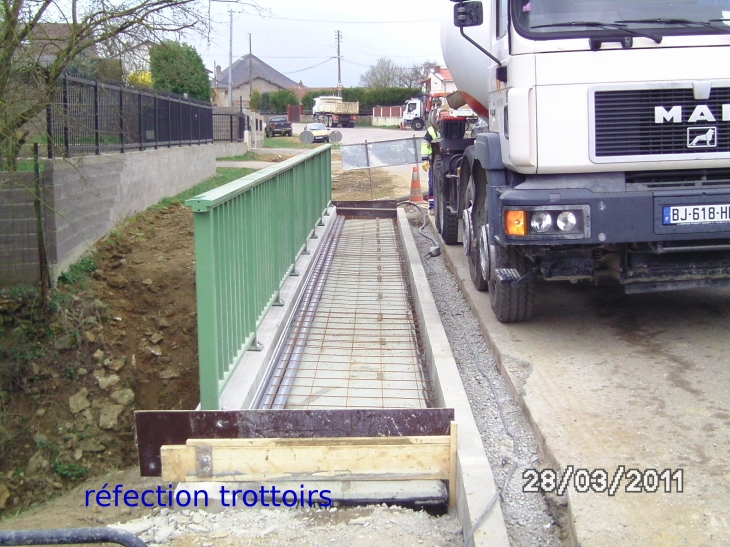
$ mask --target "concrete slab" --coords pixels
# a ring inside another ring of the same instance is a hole
[[[730,405],[728,399],[730,376],[727,324],[730,317],[730,289],[716,289],[626,296],[620,287],[589,287],[564,283],[539,284],[535,316],[531,323],[504,325],[497,322],[490,308],[488,293],[476,292],[470,280],[467,262],[460,246],[442,246],[445,256],[494,351],[504,373],[534,426],[546,467],[579,470],[606,470],[609,486],[623,465],[624,473],[613,497],[598,483],[586,489],[571,479],[567,492],[572,513],[574,543],[586,547],[610,547],[618,545],[713,546],[727,542],[730,537],[730,517],[727,508],[730,497]],[[628,469],[639,470],[633,473],[635,492],[631,492]],[[680,468],[683,474],[682,492],[678,492]]]

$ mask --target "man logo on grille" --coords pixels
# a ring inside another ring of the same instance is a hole
[[[716,147],[717,144],[716,137],[717,132],[715,127],[699,127],[695,128],[688,128],[687,133],[687,148],[708,147]]]

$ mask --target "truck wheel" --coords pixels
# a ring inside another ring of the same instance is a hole
[[[476,289],[480,291],[485,291],[488,287],[488,283],[482,272],[479,244],[479,234],[481,227],[484,223],[482,209],[474,180],[470,172],[466,190],[465,199],[465,207],[462,211],[462,240],[465,253],[468,257],[470,276]]]
[[[534,306],[536,287],[536,281],[534,277],[518,286],[510,284],[501,284],[495,273],[496,268],[514,268],[522,275],[526,274],[530,269],[532,265],[528,258],[521,254],[513,247],[503,247],[499,245],[489,247],[490,261],[489,291],[491,307],[498,321],[502,323],[509,323],[527,321],[532,318]]]
[[[449,197],[453,201],[452,192],[447,198],[446,189],[448,182],[445,178],[443,171],[442,158],[438,155],[434,161],[433,170],[433,182],[435,217],[435,221],[437,230],[446,244],[452,245],[458,243],[458,215],[452,214],[446,209],[449,204]]]
[[[326,116],[326,127],[332,127],[332,118],[328,116],[327,118]]]
[[[415,131],[419,131],[423,129],[425,125],[423,120],[417,118],[412,121],[412,129]]]

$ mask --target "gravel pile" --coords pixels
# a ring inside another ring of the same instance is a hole
[[[542,494],[522,492],[524,485],[523,472],[538,465],[537,444],[527,420],[510,392],[507,382],[498,371],[492,351],[484,339],[479,325],[464,298],[453,275],[447,268],[443,254],[437,257],[428,256],[433,243],[417,233],[422,219],[416,211],[407,210],[413,234],[448,338],[498,487],[503,493],[500,501],[512,547],[557,546],[570,544],[558,522],[565,517],[565,507],[560,504],[560,500],[546,499]],[[426,232],[436,238],[435,232],[430,225]],[[530,373],[525,363],[525,376]]]
[[[403,508],[382,506],[312,509],[264,509],[260,508],[226,509],[217,513],[198,511],[160,509],[154,515],[111,526],[136,534],[151,547],[230,547],[237,546],[276,547],[308,546],[387,547],[421,546],[426,547],[460,547],[463,542],[460,525],[454,514],[437,517]]]

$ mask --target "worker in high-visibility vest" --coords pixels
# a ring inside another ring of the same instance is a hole
[[[424,170],[428,172],[428,200],[429,210],[434,210],[433,183],[432,160],[432,148],[431,143],[434,139],[439,138],[438,126],[430,124],[422,141],[421,148],[422,161],[424,162],[422,166]]]

